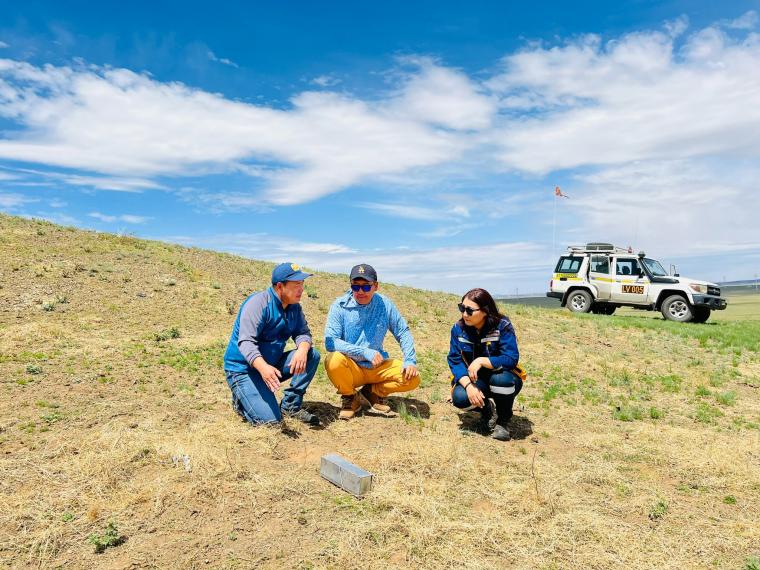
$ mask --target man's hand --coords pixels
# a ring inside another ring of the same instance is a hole
[[[302,342],[294,353],[290,363],[290,371],[293,376],[305,372],[308,353],[310,347],[308,343]]]
[[[371,362],[373,368],[377,367],[384,362],[385,359],[379,351],[377,351],[374,356]]]
[[[410,364],[403,368],[402,375],[404,380],[408,381],[415,377],[419,375],[418,369],[415,364]]]
[[[265,383],[273,393],[280,389],[280,380],[282,376],[281,372],[275,367],[268,364],[262,357],[259,357],[254,360],[253,366],[260,374]]]

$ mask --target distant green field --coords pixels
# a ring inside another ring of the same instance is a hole
[[[760,294],[748,293],[726,296],[728,300],[728,305],[726,309],[722,311],[713,311],[708,322],[715,321],[754,320],[760,320]],[[620,316],[633,315],[638,317],[663,318],[659,312],[641,311],[630,308],[624,307],[618,309],[615,314]]]
[[[739,293],[727,295],[728,307],[722,311],[713,311],[709,321],[752,320],[760,320],[760,295],[748,289]],[[507,298],[497,299],[501,303],[507,305],[518,305],[560,309],[560,302],[556,299],[544,297],[523,297],[519,298]],[[658,319],[662,319],[661,313],[652,311],[643,311],[622,307],[617,310],[615,314],[619,316],[632,316]]]

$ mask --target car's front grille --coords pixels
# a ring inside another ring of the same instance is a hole
[[[707,288],[707,292],[709,295],[720,296],[720,289],[721,288],[717,287],[708,286]]]

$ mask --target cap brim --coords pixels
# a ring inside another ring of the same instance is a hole
[[[289,281],[299,281],[304,280],[309,277],[313,276],[313,274],[306,273],[302,271],[300,271],[291,275],[286,279]]]

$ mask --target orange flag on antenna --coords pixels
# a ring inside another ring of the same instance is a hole
[[[563,197],[568,198],[568,196],[562,193],[562,192],[559,186],[556,186],[555,189],[555,196],[558,197]]]

